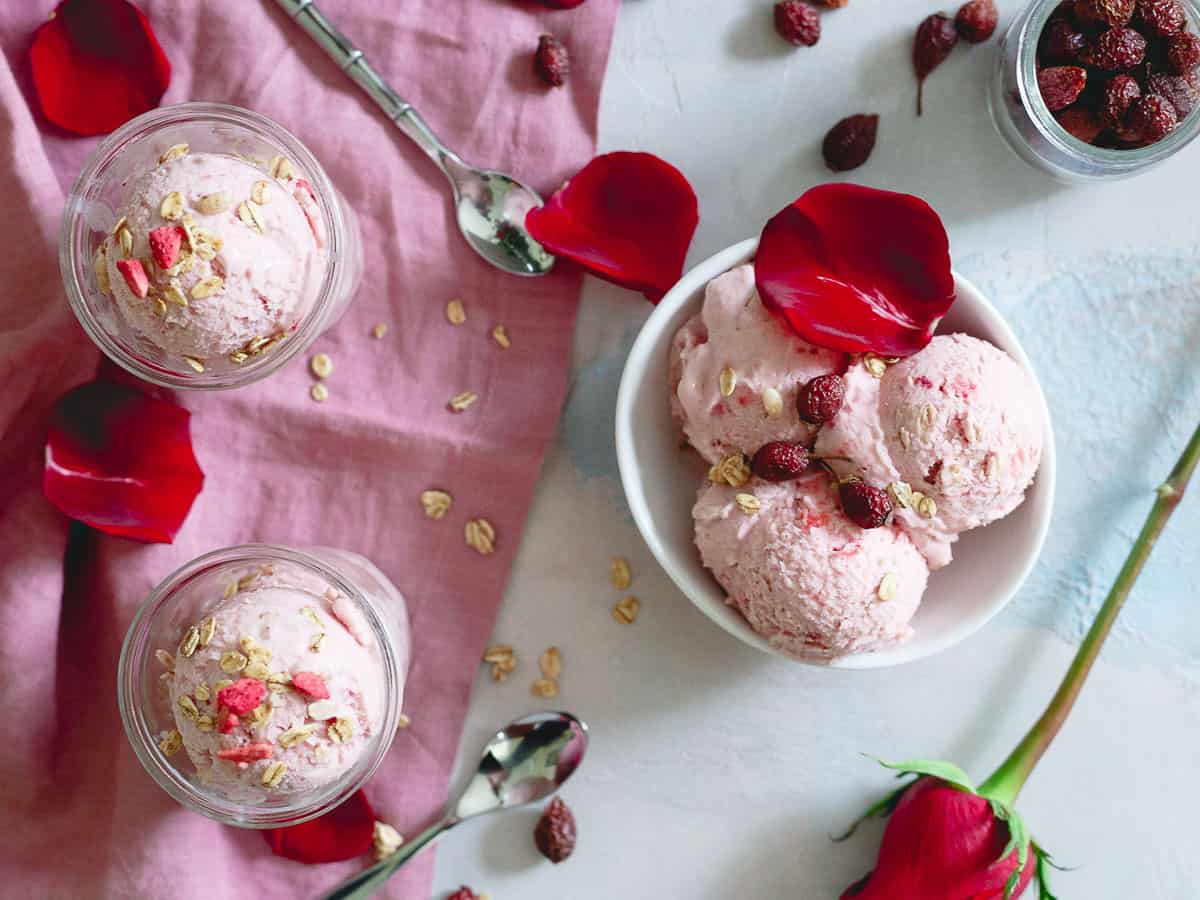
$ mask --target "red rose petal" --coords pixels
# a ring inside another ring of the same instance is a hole
[[[276,855],[308,864],[343,861],[363,855],[371,850],[375,813],[363,791],[359,790],[341,805],[322,816],[303,824],[264,831],[264,836]]]
[[[640,291],[655,303],[681,276],[686,255],[698,222],[697,197],[685,177],[676,168],[649,153],[615,152],[594,158],[541,207],[530,210],[525,223],[531,235],[551,253],[574,261],[598,277]]]
[[[170,66],[144,14],[126,0],[64,0],[55,10],[51,18],[36,30],[30,50],[33,84],[46,118],[64,129],[84,136],[110,132],[130,119],[157,106],[170,82]]]
[[[813,345],[849,352],[872,352],[886,356],[909,356],[924,347],[956,298],[947,235],[939,217],[925,202],[916,197],[848,184],[830,184],[813,188],[772,218],[763,230],[755,262],[756,283],[764,305],[783,316],[796,333]]]
[[[205,480],[193,453],[189,428],[190,412],[172,402],[154,398],[131,386],[93,381],[69,391],[58,402],[50,421],[46,447],[43,487],[46,498],[68,516],[105,533],[146,542],[170,543],[178,532]]]

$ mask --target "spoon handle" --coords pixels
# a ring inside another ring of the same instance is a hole
[[[324,896],[323,900],[364,900],[381,887],[400,867],[456,824],[457,820],[450,818],[445,818],[404,844],[392,855],[348,879]]]
[[[411,104],[389,86],[367,60],[363,53],[335,26],[329,21],[312,0],[276,0],[277,3],[376,104],[388,117],[436,163],[445,171],[447,161],[462,164],[461,159],[445,146]]]

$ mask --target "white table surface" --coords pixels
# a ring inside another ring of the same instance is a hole
[[[435,897],[464,882],[498,900],[553,898],[832,898],[871,867],[880,829],[873,826],[843,845],[827,839],[886,789],[889,776],[859,754],[952,758],[981,780],[1019,739],[1049,697],[1142,521],[1151,496],[1200,416],[1200,195],[1196,145],[1142,178],[1100,187],[1063,189],[1016,158],[992,129],[984,96],[996,44],[960,49],[927,83],[925,118],[916,120],[908,53],[915,23],[940,5],[929,0],[856,0],[823,18],[824,35],[816,48],[791,50],[771,31],[771,0],[625,0],[601,108],[601,148],[655,152],[683,169],[700,195],[701,220],[689,264],[758,231],[766,219],[808,187],[827,180],[818,145],[827,128],[847,113],[874,111],[883,114],[876,154],[852,180],[923,195],[944,215],[957,267],[985,289],[1014,325],[1034,360],[1053,411],[1061,468],[1055,520],[1040,566],[1013,604],[984,632],[934,659],[883,672],[824,671],[766,657],[739,644],[694,610],[654,563],[627,515],[616,470],[611,417],[622,361],[649,307],[641,297],[589,279],[579,321],[571,398],[544,474],[494,639],[516,646],[521,666],[505,685],[493,685],[481,669],[464,736],[460,773],[494,727],[530,709],[560,706],[588,719],[594,739],[584,767],[564,792],[580,825],[579,848],[566,865],[550,866],[531,846],[532,810],[462,827],[439,850]],[[1200,496],[1183,505],[1151,561],[1072,718],[1019,802],[1039,842],[1076,871],[1056,875],[1061,898],[1157,900],[1200,897],[1197,750],[1200,745]],[[627,555],[644,608],[634,627],[619,627],[609,615],[618,594],[606,581],[609,557]],[[548,703],[529,696],[538,654],[554,643],[566,660],[559,699]],[[1002,28],[1024,4],[1001,0]]]

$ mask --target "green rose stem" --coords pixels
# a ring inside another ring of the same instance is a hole
[[[1060,730],[1072,709],[1114,623],[1164,527],[1181,500],[1200,456],[1200,426],[1198,426],[1167,480],[1158,488],[1155,502],[1117,578],[1071,664],[1063,681],[1043,714],[1000,767],[980,786],[980,793],[1011,807],[1026,781]]]

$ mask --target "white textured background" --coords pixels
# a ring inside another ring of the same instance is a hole
[[[883,114],[877,151],[854,181],[923,195],[947,220],[956,266],[981,286],[1011,320],[1038,369],[1054,415],[1061,465],[1056,517],[1040,567],[1010,609],[981,634],[937,658],[883,673],[827,672],[768,658],[738,644],[693,610],[654,564],[629,520],[616,476],[611,416],[623,357],[649,309],[639,297],[591,280],[584,291],[572,393],[494,637],[517,647],[523,663],[507,685],[493,686],[481,672],[459,766],[474,766],[477,748],[493,728],[532,708],[555,705],[577,712],[592,725],[593,743],[586,765],[564,793],[579,819],[580,846],[569,863],[552,868],[532,848],[533,811],[460,828],[440,847],[436,897],[464,881],[498,900],[584,898],[832,898],[870,867],[880,829],[872,826],[844,845],[827,840],[888,786],[888,776],[858,754],[951,757],[981,780],[1018,739],[1046,702],[1148,509],[1151,494],[1200,417],[1200,149],[1193,147],[1147,176],[1102,187],[1064,189],[1017,159],[992,129],[984,97],[996,46],[960,47],[927,84],[925,118],[916,120],[908,54],[915,24],[939,5],[928,0],[858,0],[824,17],[820,44],[793,50],[773,35],[770,0],[625,0],[602,108],[601,148],[656,152],[681,168],[698,191],[702,219],[689,262],[757,232],[768,217],[808,187],[827,180],[818,145],[826,129],[849,112]],[[1200,496],[1186,500],[1154,556],[1072,719],[1023,794],[1020,805],[1038,840],[1075,871],[1056,875],[1057,893],[1066,900],[1181,900],[1200,896],[1197,753],[1200,741]],[[629,557],[644,611],[633,628],[616,626],[608,611],[618,596],[605,577],[613,553]],[[539,651],[552,643],[566,660],[559,700],[544,704],[528,695]],[[1002,29],[1024,4],[1000,0]]]

